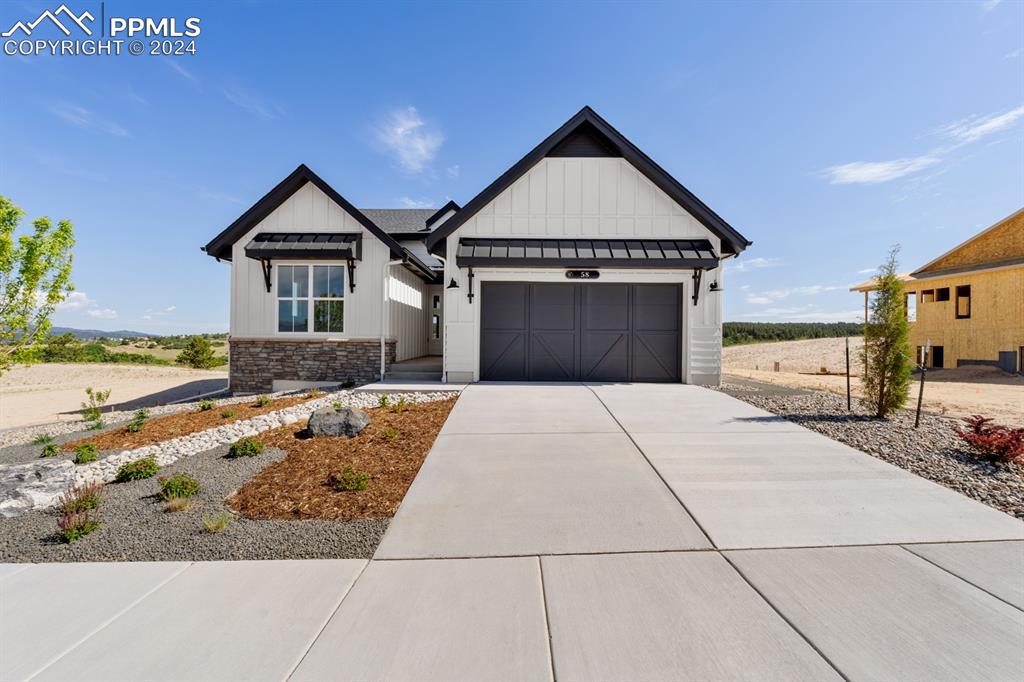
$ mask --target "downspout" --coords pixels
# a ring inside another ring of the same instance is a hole
[[[443,300],[445,290],[444,288],[448,273],[448,263],[447,258],[435,254],[431,254],[444,265],[441,284],[442,288],[441,295]],[[442,350],[442,372],[441,383],[447,383],[447,374],[446,370],[447,354]],[[446,305],[442,309],[443,317],[442,324],[446,323],[448,316]],[[442,336],[445,343],[447,342],[447,334],[442,330]]]
[[[380,381],[384,381],[386,370],[386,334],[388,330],[389,315],[388,317],[389,308],[388,304],[389,300],[388,283],[389,272],[388,268],[395,265],[401,265],[406,261],[402,259],[400,260],[393,260],[385,263],[383,270],[382,293],[382,311],[380,342],[380,364],[379,377]]]

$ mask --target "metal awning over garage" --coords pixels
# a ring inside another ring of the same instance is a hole
[[[532,239],[460,238],[456,261],[459,267],[505,267],[538,266],[581,268],[608,266],[639,268],[665,268],[710,269],[718,267],[719,258],[709,240],[703,239],[680,240],[676,239]]]
[[[260,232],[245,247],[245,256],[255,259],[297,259],[316,258],[320,259],[361,260],[362,235],[358,233],[308,233],[292,232],[288,233],[268,232]]]

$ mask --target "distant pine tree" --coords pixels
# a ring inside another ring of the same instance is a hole
[[[178,355],[175,362],[190,367],[198,369],[204,369],[216,366],[219,362],[215,357],[209,340],[201,336],[193,336],[188,341],[184,348]]]
[[[870,315],[865,329],[862,356],[866,369],[862,382],[864,396],[861,401],[880,418],[884,418],[894,411],[902,407],[906,402],[912,367],[909,340],[909,322],[906,314],[904,287],[896,273],[898,245],[890,251],[886,262],[880,267],[877,279],[877,287],[870,305]]]

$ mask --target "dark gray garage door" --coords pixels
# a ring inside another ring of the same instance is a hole
[[[574,380],[611,381],[675,382],[681,379],[681,293],[679,285],[653,284],[483,283],[481,300],[481,379],[487,380],[569,381]]]

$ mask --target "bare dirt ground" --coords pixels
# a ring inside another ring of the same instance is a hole
[[[98,390],[112,389],[107,408],[124,409],[157,405],[211,391],[227,386],[227,368],[216,370],[195,370],[181,367],[96,364],[58,364],[54,363],[15,367],[0,376],[0,429],[79,418],[80,403],[85,399],[85,387],[92,387]]]
[[[723,368],[725,374],[793,387],[827,391],[845,396],[846,385],[844,376],[824,376],[802,373],[818,372],[822,367],[837,373],[845,372],[845,339],[814,339],[810,340],[734,346],[723,349]],[[993,367],[978,366],[929,372],[926,378],[923,409],[933,413],[957,417],[979,414],[993,417],[1001,423],[1024,426],[1024,377],[1007,374]],[[861,346],[861,339],[851,339],[852,392],[855,397],[860,396],[859,365],[857,354]],[[914,381],[908,407],[915,405],[918,383]],[[774,362],[780,362],[780,372],[774,372]]]

